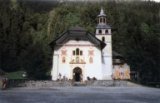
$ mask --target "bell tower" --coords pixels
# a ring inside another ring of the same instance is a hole
[[[101,8],[100,13],[97,17],[97,21],[98,23],[96,27],[96,37],[100,40],[106,44],[106,46],[102,51],[102,69],[103,79],[107,80],[111,80],[112,78],[111,79],[112,73],[112,67],[113,69],[112,64],[112,38],[111,31],[111,27],[108,23],[107,17],[103,9],[104,8]]]

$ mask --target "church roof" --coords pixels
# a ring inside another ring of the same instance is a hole
[[[97,29],[112,29],[110,28],[112,27],[107,24],[98,24],[96,28]]]
[[[85,30],[84,28],[76,26],[77,27],[73,27],[69,29],[63,33],[53,41],[50,43],[50,46],[53,47],[56,45],[62,45],[69,40],[75,40],[79,41],[80,40],[89,41],[96,45],[98,48],[103,49],[106,45],[106,44],[95,37],[95,35]]]
[[[68,30],[73,31],[85,31],[85,29],[79,26],[74,26],[76,27],[72,27]]]
[[[124,64],[126,61],[127,60],[123,57],[124,56],[119,53],[115,51],[112,51],[113,59],[113,63],[114,65],[119,64]]]

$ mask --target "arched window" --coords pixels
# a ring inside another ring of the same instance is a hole
[[[99,30],[99,34],[102,34],[102,30]]]
[[[76,56],[83,55],[83,51],[78,48],[77,47],[75,51],[74,49],[72,54],[75,56],[76,54]]]
[[[79,48],[77,48],[76,51],[76,55],[79,55]]]
[[[100,23],[102,23],[103,22],[101,17],[100,19]]]
[[[103,18],[103,23],[105,23],[105,18]]]
[[[80,51],[80,55],[83,55],[83,53],[84,52]]]
[[[108,34],[108,30],[105,30],[105,33]]]
[[[73,55],[75,55],[75,49],[73,52]]]
[[[102,37],[102,41],[105,42],[105,37]]]

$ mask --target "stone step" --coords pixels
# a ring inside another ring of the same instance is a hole
[[[73,86],[86,86],[86,84],[82,82],[75,82],[74,81]]]

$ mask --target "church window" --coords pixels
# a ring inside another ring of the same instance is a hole
[[[81,39],[79,38],[75,38],[76,41],[79,41]]]
[[[102,37],[102,41],[105,42],[105,37]]]
[[[100,18],[100,23],[102,23],[102,18]]]
[[[103,18],[103,23],[105,23],[105,18]]]
[[[76,55],[79,55],[79,48],[77,48],[76,51]]]
[[[80,51],[80,55],[83,55],[83,53],[84,52]]]
[[[75,51],[73,51],[73,55],[75,55]]]
[[[91,56],[89,59],[89,63],[93,63],[93,58]]]
[[[99,30],[99,34],[102,34],[102,30]]]
[[[66,61],[64,56],[62,59],[62,63],[65,63]]]
[[[75,50],[71,53],[75,56],[76,54],[76,56],[83,55],[83,51],[78,48],[75,49],[77,50]]]
[[[105,33],[108,34],[108,30],[105,30]]]

